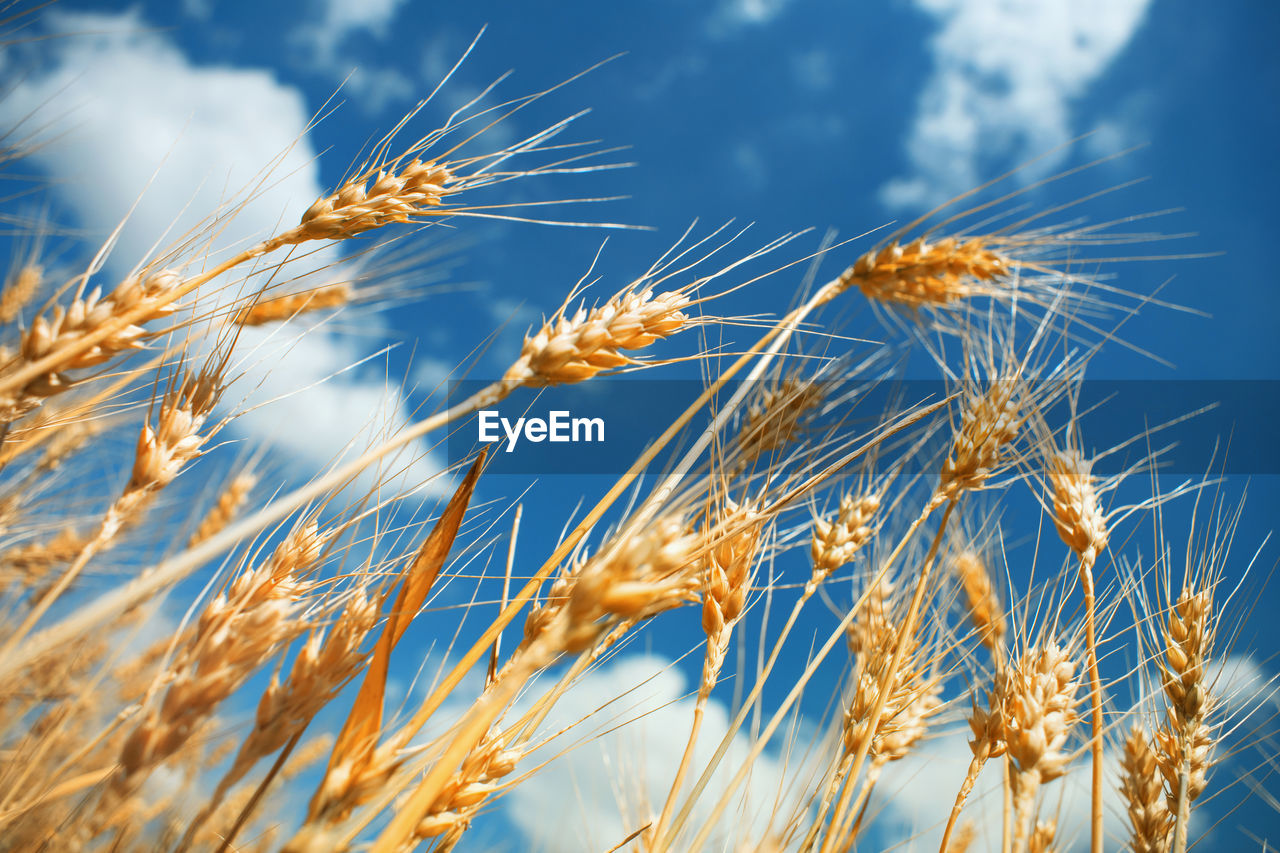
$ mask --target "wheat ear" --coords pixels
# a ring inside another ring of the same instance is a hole
[[[1165,801],[1161,775],[1156,754],[1152,749],[1150,738],[1140,726],[1134,725],[1126,735],[1122,760],[1122,778],[1120,790],[1126,804],[1126,811],[1130,826],[1130,847],[1133,853],[1169,853],[1172,819]]]
[[[1064,775],[1070,756],[1063,750],[1076,718],[1076,692],[1079,685],[1075,664],[1066,650],[1051,641],[1046,641],[1022,654],[1016,663],[1008,669],[1009,679],[1002,707],[1005,745],[1015,769],[1012,778],[1014,797],[1014,853],[1020,853],[1029,842],[1035,810],[1035,797],[1040,785]]]
[[[1079,562],[1079,576],[1085,602],[1086,653],[1090,685],[1091,731],[1090,747],[1092,763],[1091,786],[1091,852],[1101,853],[1103,846],[1103,695],[1098,667],[1095,588],[1093,570],[1099,554],[1107,547],[1109,533],[1106,518],[1099,504],[1098,491],[1090,462],[1075,448],[1050,454],[1046,467],[1046,478],[1052,489],[1052,519],[1061,538],[1077,555]]]
[[[158,492],[167,486],[186,465],[201,454],[210,434],[202,430],[222,391],[221,378],[217,370],[182,375],[161,399],[156,426],[144,425],[137,442],[131,476],[122,493],[107,510],[95,534],[84,546],[68,568],[34,606],[14,633],[6,638],[1,654],[9,654],[35,625],[48,609],[68,588],[97,552],[113,540],[123,525],[142,511]]]
[[[337,308],[348,304],[354,294],[351,287],[346,281],[318,287],[303,291],[260,300],[239,310],[233,315],[232,322],[241,326],[257,326],[291,319],[300,314]]]
[[[1205,721],[1214,702],[1206,682],[1205,668],[1214,636],[1213,588],[1210,582],[1201,587],[1184,586],[1169,612],[1164,628],[1164,654],[1160,664],[1166,701],[1166,723],[1156,732],[1157,764],[1167,786],[1169,810],[1175,821],[1171,849],[1176,853],[1184,853],[1187,846],[1191,804],[1205,790],[1212,749],[1217,738]]]
[[[652,839],[661,836],[669,822],[693,757],[707,702],[719,677],[733,629],[745,610],[747,594],[754,578],[758,548],[765,516],[749,502],[738,504],[726,496],[715,514],[719,515],[704,533],[706,552],[702,569],[702,626],[706,639],[704,658],[694,709],[690,733],[658,820],[653,824],[648,834]]]
[[[911,307],[944,306],[976,295],[993,293],[993,284],[1010,275],[1016,263],[998,249],[999,241],[990,237],[944,238],[932,243],[922,237],[905,244],[895,240],[858,258],[838,279],[841,290],[857,287],[867,298]]]
[[[0,323],[11,323],[19,317],[23,309],[38,293],[44,279],[44,269],[39,263],[29,262],[19,267],[16,272],[6,279],[3,290],[0,294]]]
[[[75,299],[68,306],[56,306],[49,315],[38,314],[22,337],[18,353],[3,370],[2,377],[10,387],[0,393],[0,422],[11,422],[37,406],[45,398],[65,392],[74,382],[65,371],[99,366],[118,354],[139,348],[146,333],[141,324],[171,314],[176,308],[173,303],[182,281],[180,274],[171,269],[127,278],[106,296],[98,289]],[[52,370],[44,366],[50,360],[57,364]]]
[[[991,651],[998,669],[1003,664],[1004,652],[1003,642],[1007,627],[1002,605],[995,591],[987,565],[981,554],[971,549],[966,549],[956,554],[952,561],[953,570],[959,579],[964,593],[969,619],[982,643]]]

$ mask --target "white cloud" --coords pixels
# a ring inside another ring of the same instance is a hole
[[[1269,674],[1250,654],[1239,654],[1229,656],[1211,664],[1206,674],[1214,696],[1218,697],[1225,705],[1225,715],[1239,719],[1261,710],[1267,717],[1271,712],[1267,706],[1280,707],[1280,684],[1275,676]]]
[[[741,186],[752,192],[760,192],[767,187],[770,173],[767,160],[757,144],[744,140],[739,140],[732,148],[729,159],[734,168],[735,177]]]
[[[714,37],[726,37],[748,27],[767,25],[781,15],[793,0],[724,0],[712,17],[708,24],[708,33]]]
[[[353,34],[362,32],[377,38],[386,38],[392,21],[406,0],[358,0],[319,0],[313,19],[295,31],[295,39],[308,47],[323,61],[329,61],[334,58],[343,42]]]
[[[966,729],[920,744],[906,759],[888,765],[878,786],[887,807],[879,825],[895,839],[903,841],[902,851],[937,851],[946,819],[972,757]],[[1065,777],[1046,784],[1041,791],[1039,820],[1055,818],[1059,827],[1054,849],[1065,851],[1087,851],[1091,801],[1089,760],[1088,753],[1075,757]],[[961,822],[973,821],[976,834],[973,850],[1000,849],[1003,814],[1000,760],[990,761],[985,765],[961,815]],[[1127,826],[1121,806],[1105,808],[1104,827],[1108,839],[1126,838]],[[1118,785],[1119,757],[1110,749],[1104,755],[1105,791],[1115,791]]]
[[[344,79],[341,90],[346,102],[357,106],[367,114],[378,114],[390,105],[409,101],[419,91],[412,80],[398,69],[357,66],[352,68]]]
[[[829,89],[835,81],[835,72],[833,60],[828,51],[818,48],[798,53],[791,58],[793,73],[797,83],[804,88],[816,92]]]
[[[681,673],[665,657],[643,654],[622,657],[585,675],[557,704],[544,729],[553,732],[603,710],[566,734],[566,740],[585,739],[583,743],[543,767],[532,780],[515,788],[508,797],[507,813],[527,837],[532,848],[568,852],[610,849],[660,810],[686,742],[692,718],[693,699],[685,695],[691,688]],[[754,763],[746,795],[731,805],[706,849],[722,849],[726,837],[746,841],[763,833],[786,777],[802,771],[794,762],[789,768],[775,750],[769,750]],[[702,771],[727,729],[731,718],[725,704],[713,700],[708,706],[694,760],[693,779]],[[697,826],[709,816],[718,793],[746,759],[748,744],[740,737],[731,747],[704,796],[695,808],[692,825]],[[590,733],[622,724],[628,724],[593,738]],[[558,739],[550,744],[549,753],[566,745]]]
[[[182,0],[181,7],[184,14],[199,21],[210,21],[213,11],[213,0]]]
[[[917,0],[916,5],[936,18],[941,26],[929,45],[935,62],[933,72],[920,96],[906,148],[911,172],[887,183],[881,190],[881,201],[893,208],[928,208],[977,185],[990,170],[988,160],[1002,169],[1014,162],[1045,153],[1075,136],[1071,113],[1073,101],[1085,93],[1126,46],[1143,21],[1149,0]],[[1056,161],[1052,157],[1037,165],[1041,172],[1052,168]]]
[[[656,100],[664,96],[677,84],[700,77],[707,71],[709,64],[707,57],[701,53],[681,51],[664,59],[655,72],[647,76],[640,76],[636,84],[635,93],[637,98],[643,100]]]
[[[379,113],[390,104],[407,102],[415,95],[416,87],[412,80],[399,69],[363,59],[352,61],[344,48],[353,35],[362,34],[379,41],[386,41],[391,35],[391,25],[405,0],[315,0],[316,8],[310,20],[295,29],[291,35],[292,42],[299,48],[307,65],[335,81],[342,81],[346,100],[371,115]]]
[[[50,139],[31,158],[54,179],[54,192],[91,235],[106,235],[127,215],[128,221],[108,262],[106,276],[122,276],[160,245],[169,244],[259,178],[262,169],[274,166],[264,185],[235,216],[219,223],[218,246],[242,245],[296,219],[321,192],[315,155],[305,130],[309,116],[302,95],[263,70],[195,66],[164,36],[150,29],[138,15],[49,14],[54,31],[92,33],[50,42],[52,63],[18,82],[0,105],[0,120],[10,125],[35,110],[34,126],[50,121]],[[349,440],[372,422],[380,426],[402,413],[398,392],[370,367],[327,380],[326,376],[359,360],[367,343],[319,330],[295,342],[297,329],[282,329],[270,343],[266,331],[249,331],[242,342],[249,373],[229,396],[261,382],[255,401],[279,397],[299,387],[320,384],[236,421],[233,428],[259,442],[270,441],[310,473],[340,452]],[[317,269],[340,260],[333,247],[321,247],[293,270]],[[425,478],[434,468],[424,462],[413,474]]]

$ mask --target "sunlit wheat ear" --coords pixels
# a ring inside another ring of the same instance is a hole
[[[700,534],[702,618],[701,622],[706,642],[690,733],[661,813],[645,834],[648,845],[666,830],[692,761],[708,701],[722,670],[733,630],[745,611],[748,595],[754,582],[769,516],[749,497],[739,502],[719,492],[712,499]]]
[[[411,113],[379,145],[372,162],[360,167],[333,192],[315,201],[302,216],[298,225],[260,244],[260,253],[315,240],[344,240],[387,225],[427,222],[453,216],[477,216],[495,218],[516,218],[500,214],[496,209],[521,206],[513,203],[479,205],[459,202],[457,197],[479,188],[532,175],[583,172],[616,167],[612,165],[582,165],[593,153],[571,156],[557,162],[514,171],[499,171],[498,167],[514,157],[556,149],[545,144],[572,124],[572,116],[504,149],[477,156],[453,157],[449,151],[430,157],[427,152],[437,150],[440,142],[459,128],[450,124],[421,138],[393,157],[388,155],[393,137],[412,117]]]
[[[612,616],[630,624],[672,607],[695,601],[700,581],[695,570],[700,551],[701,538],[682,517],[669,514],[658,519],[636,537],[606,542],[596,554],[578,558],[573,565],[564,567],[541,601],[535,601],[525,621],[523,639],[512,659],[536,649],[576,653],[586,650],[607,630]]]
[[[1092,786],[1091,795],[1091,848],[1099,852],[1103,845],[1104,802],[1103,779],[1104,745],[1103,691],[1098,663],[1098,642],[1095,623],[1096,610],[1093,568],[1101,552],[1107,547],[1109,536],[1108,523],[1099,501],[1100,483],[1093,473],[1091,463],[1078,448],[1074,440],[1076,423],[1073,417],[1069,430],[1070,436],[1066,450],[1045,450],[1044,477],[1051,489],[1051,516],[1060,537],[1077,556],[1085,609],[1087,667],[1090,685]],[[1117,479],[1108,487],[1114,489]]]
[[[612,621],[637,622],[669,609],[696,601],[701,579],[694,569],[701,547],[698,536],[689,531],[686,521],[669,516],[657,521],[639,535],[614,544],[602,553],[589,559],[578,572],[563,607],[550,629],[549,648],[573,653],[581,652],[595,642]]]
[[[219,495],[217,500],[202,519],[196,530],[188,540],[187,547],[191,548],[210,538],[225,528],[237,514],[248,499],[250,493],[257,484],[257,475],[250,471],[242,471],[231,480]]]
[[[644,363],[625,351],[639,350],[688,327],[693,321],[683,312],[693,302],[686,291],[655,292],[651,287],[640,286],[624,290],[604,305],[590,309],[580,308],[570,315],[563,310],[524,341],[520,357],[506,372],[502,380],[506,385],[536,387],[580,382],[609,369]]]
[[[1011,683],[1009,673],[1003,668],[996,672],[994,685],[986,691],[986,708],[982,706],[978,689],[974,688],[970,697],[971,705],[968,722],[972,737],[968,742],[972,755],[965,777],[960,786],[945,828],[940,849],[946,851],[959,844],[965,827],[952,841],[956,823],[986,761],[1006,755],[1005,730],[1005,700]],[[960,847],[967,848],[967,843]]]
[[[126,792],[184,744],[203,721],[286,643],[307,629],[306,598],[315,585],[306,576],[314,570],[332,533],[319,531],[313,521],[298,525],[262,565],[240,573],[225,591],[214,597],[201,613],[188,642],[178,650],[161,681],[164,696],[151,704],[123,744],[113,789]]]
[[[22,337],[18,354],[5,366],[1,375],[11,373],[71,344],[128,312],[141,312],[133,322],[118,329],[82,353],[67,358],[58,367],[31,380],[0,398],[0,422],[10,422],[38,405],[42,399],[64,392],[75,383],[66,371],[99,366],[117,355],[140,347],[146,335],[142,323],[170,315],[176,308],[168,297],[182,282],[180,274],[170,269],[127,278],[105,297],[98,288],[84,296],[77,296],[68,306],[56,305],[48,315],[38,314]]]
[[[440,839],[436,849],[452,849],[468,827],[476,807],[501,788],[501,780],[513,772],[523,754],[520,749],[506,749],[500,739],[486,738],[474,748],[447,782],[425,816],[415,829],[414,839]]]
[[[44,280],[44,269],[39,263],[29,262],[22,265],[5,280],[3,289],[0,293],[0,324],[10,323],[19,317],[22,311],[38,293]]]
[[[838,511],[832,520],[813,518],[810,551],[813,570],[802,594],[807,597],[836,570],[852,562],[857,553],[870,542],[876,531],[876,517],[881,505],[880,495],[873,490],[859,495],[847,494],[842,497]]]
[[[933,651],[919,635],[902,636],[900,621],[904,603],[893,582],[886,577],[871,592],[860,616],[852,623],[848,636],[850,648],[856,656],[852,697],[845,711],[843,730],[843,750],[848,757],[857,754],[864,739],[871,739],[869,780],[874,780],[885,763],[902,759],[925,733],[928,722],[940,707],[941,682],[934,671]],[[906,643],[906,650],[897,673],[888,673],[889,660],[897,643]],[[871,710],[881,692],[888,696],[879,720],[870,720]]]
[[[584,304],[571,312],[570,305],[578,298],[592,271],[582,278],[557,312],[524,340],[520,356],[506,372],[500,384],[506,393],[518,386],[539,387],[581,382],[608,370],[652,364],[630,354],[687,329],[715,322],[714,318],[690,315],[690,309],[716,297],[699,293],[713,281],[785,244],[792,236],[781,237],[711,273],[671,289],[662,289],[668,282],[710,258],[739,236],[734,235],[689,261],[688,257],[725,231],[724,226],[703,239],[684,245],[688,232],[644,274],[603,303],[588,309]]]
[[[275,674],[259,698],[253,727],[241,743],[235,758],[197,817],[192,821],[183,838],[188,841],[206,820],[212,823],[214,813],[230,790],[264,757],[276,752],[302,733],[320,711],[334,699],[340,689],[356,675],[367,658],[361,646],[379,618],[377,604],[361,587],[343,594],[344,602],[327,631],[314,629],[293,660],[288,676],[283,681]]]
[[[1077,718],[1076,710],[1079,682],[1076,665],[1068,651],[1052,641],[1045,641],[1023,653],[1008,670],[1008,683],[1003,698],[1002,709],[1005,746],[1015,768],[1012,780],[1014,799],[1014,851],[1024,850],[1029,840],[1039,785],[1065,775],[1070,755],[1065,745]]]
[[[256,326],[288,320],[301,314],[333,309],[347,305],[352,300],[353,288],[347,282],[339,282],[296,293],[292,293],[258,301],[237,311],[231,321],[240,326]]]
[[[468,184],[466,179],[456,174],[449,164],[415,158],[404,164],[396,163],[360,174],[347,181],[331,194],[317,200],[303,215],[299,225],[266,241],[264,251],[313,240],[341,240],[393,223],[408,223],[415,219],[445,212],[440,210],[445,198],[463,190]]]
[[[161,399],[155,426],[144,425],[138,439],[131,477],[125,489],[125,494],[150,493],[162,488],[174,479],[184,466],[201,454],[210,436],[204,427],[222,392],[222,377],[216,372],[205,371],[199,374],[187,374]]]
[[[1037,822],[1029,840],[1028,847],[1029,853],[1055,853],[1059,848],[1055,846],[1055,839],[1057,832],[1057,822],[1052,820]]]
[[[960,582],[964,595],[965,608],[969,619],[980,641],[995,653],[1002,649],[1007,626],[1003,605],[993,585],[986,561],[980,553],[971,549],[964,549],[952,558],[952,568]],[[995,654],[998,662],[1002,659],[1002,652]]]
[[[735,465],[743,467],[796,440],[805,417],[822,403],[827,390],[823,383],[792,374],[778,382],[762,385],[749,402],[736,440]]]
[[[762,529],[766,517],[749,502],[740,504],[726,498],[714,524],[704,534],[708,541],[705,559],[703,587],[702,628],[708,640],[702,679],[704,685],[713,684],[722,665],[732,630],[745,610],[747,596],[754,577]]]
[[[367,656],[361,647],[378,619],[377,604],[358,588],[347,594],[345,602],[327,630],[313,631],[296,655],[287,678],[283,682],[274,677],[259,699],[254,727],[243,743],[223,783],[226,787],[235,783],[259,758],[274,752],[302,730],[314,717],[358,671]]]
[[[1108,544],[1109,534],[1107,519],[1099,503],[1099,482],[1092,472],[1092,463],[1077,448],[1070,448],[1050,454],[1045,461],[1045,475],[1052,489],[1052,519],[1061,538],[1079,557],[1081,561],[1091,566]]]
[[[954,435],[949,453],[940,470],[937,493],[940,498],[952,501],[965,491],[981,489],[991,477],[1012,463],[1009,447],[1018,434],[1025,419],[1022,382],[1014,375],[995,379],[983,386],[967,389],[964,394],[959,426]]]
[[[942,681],[937,668],[939,633],[927,638],[916,631],[904,631],[903,615],[908,602],[889,575],[872,570],[856,618],[849,624],[845,634],[855,659],[838,733],[838,747],[818,796],[819,808],[799,849],[847,850],[859,833],[861,815],[886,764],[904,758],[926,733],[928,725],[939,710]],[[864,755],[871,759],[861,786],[855,762]],[[895,669],[890,666],[896,656],[900,665]]]
[[[1070,355],[1055,364],[1043,350],[1053,330],[1049,320],[1041,321],[1025,344],[1017,343],[1011,316],[998,316],[989,311],[986,326],[973,321],[966,327],[964,365],[958,388],[959,419],[953,421],[951,445],[940,471],[934,502],[953,501],[963,493],[984,488],[1011,467],[1025,460],[1027,453],[1015,443],[1030,419],[1050,406],[1067,390],[1067,382],[1083,369]],[[943,369],[952,372],[944,362]]]
[[[894,240],[861,256],[836,281],[832,297],[855,287],[870,299],[910,307],[943,306],[978,295],[998,295],[1009,288],[1008,280],[1018,265],[1005,251],[1021,242],[1004,238],[979,236],[966,238],[947,237],[931,242],[922,236],[906,244]]]
[[[1212,648],[1216,627],[1212,579],[1198,580],[1184,586],[1170,608],[1163,629],[1163,657],[1158,659],[1166,702],[1166,721],[1155,733],[1157,764],[1166,784],[1168,808],[1175,821],[1172,849],[1178,853],[1185,850],[1192,802],[1204,792],[1217,736],[1207,719],[1215,703],[1207,680],[1206,667]]]
[[[1166,804],[1162,779],[1149,737],[1143,728],[1134,724],[1126,735],[1121,763],[1121,780],[1120,791],[1125,801],[1130,830],[1130,847],[1133,853],[1168,853],[1170,841],[1170,832],[1173,821]]]
[[[64,571],[39,598],[13,634],[5,640],[5,649],[10,649],[31,630],[59,597],[67,591],[93,557],[111,544],[125,526],[137,522],[158,493],[166,487],[187,464],[202,454],[206,443],[217,427],[206,429],[206,423],[223,389],[220,365],[216,363],[196,375],[180,370],[156,404],[158,410],[154,427],[149,421],[144,424],[136,444],[132,472],[120,495],[110,504],[94,532]]]

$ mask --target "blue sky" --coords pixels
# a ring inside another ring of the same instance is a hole
[[[1139,145],[1143,148],[1027,195],[1032,207],[1047,207],[1138,178],[1148,179],[1084,207],[1093,221],[1179,208],[1135,227],[1193,236],[1123,249],[1121,254],[1210,256],[1118,265],[1119,285],[1213,315],[1150,308],[1124,326],[1124,340],[1175,363],[1175,369],[1115,346],[1093,362],[1092,377],[1280,380],[1273,253],[1280,171],[1272,150],[1280,133],[1280,63],[1272,57],[1280,29],[1280,6],[1262,2],[925,0],[862,4],[793,0],[511,3],[406,0],[262,2],[191,0],[123,4],[63,0],[45,18],[47,28],[78,35],[40,44],[37,68],[10,80],[14,90],[2,107],[8,122],[58,95],[71,129],[34,161],[54,179],[57,211],[100,240],[154,176],[114,257],[126,266],[147,250],[158,226],[198,215],[299,138],[277,169],[278,180],[226,236],[249,236],[288,220],[344,175],[353,158],[439,81],[484,26],[488,28],[470,56],[414,126],[424,132],[507,70],[516,70],[488,103],[549,87],[608,57],[625,54],[524,110],[489,137],[504,143],[589,107],[565,138],[629,147],[604,159],[636,162],[634,168],[510,185],[517,200],[628,195],[611,203],[550,210],[550,215],[649,226],[653,231],[613,231],[597,268],[607,289],[639,274],[697,218],[704,234],[730,219],[754,225],[733,251],[745,252],[786,232],[816,229],[769,258],[777,267],[813,251],[828,227],[845,239],[913,215],[1036,156],[1053,153],[1012,180],[1025,182]],[[493,377],[510,361],[525,327],[553,309],[590,265],[607,232],[467,220],[439,245],[454,260],[441,280],[465,285],[375,317],[359,313],[273,360],[272,388],[313,382],[389,342],[399,345],[388,356],[240,424],[246,438],[279,437],[279,423],[316,425],[289,443],[299,467],[322,463],[371,417],[394,417],[422,402],[421,394],[391,392],[401,379],[432,388],[503,322],[508,326],[471,365],[473,378]],[[526,516],[523,546],[532,561],[546,551],[575,496],[600,490],[604,480],[539,481]],[[1261,542],[1280,503],[1276,476],[1254,476],[1236,548],[1243,561]],[[793,297],[797,274],[769,278],[725,301],[725,313],[779,313]],[[1255,798],[1222,825],[1276,836],[1277,814]],[[1275,672],[1276,628],[1263,622],[1248,639],[1262,673]],[[514,797],[508,818],[527,832],[543,801]],[[831,276],[872,244],[874,236],[849,245],[821,268]],[[514,498],[527,483],[506,479],[486,486],[488,499]],[[654,655],[672,657],[684,649],[649,638]],[[1280,604],[1275,584],[1261,593],[1260,612]],[[308,131],[307,123],[337,92],[336,108]],[[1204,808],[1220,818],[1233,794]],[[1265,576],[1275,558],[1265,549],[1256,575]]]

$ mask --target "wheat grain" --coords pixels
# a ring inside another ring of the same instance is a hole
[[[353,296],[352,286],[343,282],[318,287],[304,291],[261,300],[239,310],[233,317],[232,322],[242,326],[257,326],[291,319],[300,314],[337,308],[347,305]]]

